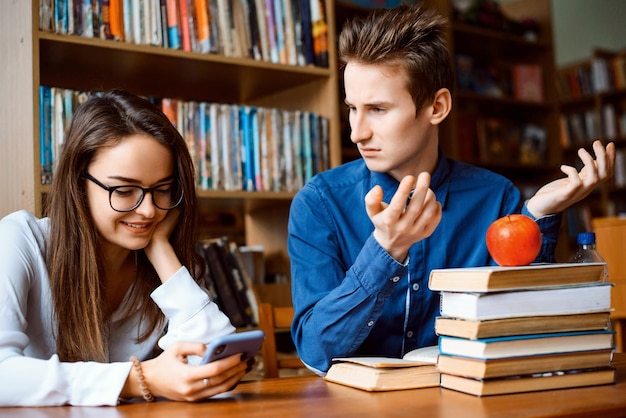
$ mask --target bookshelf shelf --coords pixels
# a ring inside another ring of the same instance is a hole
[[[162,96],[184,97],[190,100],[199,99],[238,103],[243,103],[269,95],[278,90],[287,90],[308,83],[325,80],[331,76],[331,70],[327,68],[290,66],[242,58],[235,58],[140,45],[68,35],[61,35],[39,31],[41,83],[45,85],[62,86],[78,90],[87,89],[95,84],[108,88],[115,87],[127,87],[145,94],[156,93]],[[198,88],[205,85],[206,89]]]
[[[111,88],[123,88],[140,95],[184,100],[278,108],[291,111],[300,110],[319,114],[329,120],[329,165],[334,166],[341,162],[334,22],[334,0],[324,0],[328,28],[328,67],[294,66],[244,58],[238,58],[115,41],[60,34],[39,30],[39,0],[8,3],[0,17],[0,38],[5,46],[3,51],[13,58],[0,69],[0,83],[3,93],[0,121],[5,128],[6,138],[0,146],[0,174],[10,184],[0,192],[0,217],[19,209],[26,209],[40,216],[45,215],[45,198],[50,186],[42,186],[39,156],[39,85],[82,91],[99,91]],[[227,235],[245,245],[264,245],[268,253],[267,273],[290,275],[287,253],[287,216],[293,192],[230,192],[198,190],[202,237]]]
[[[498,106],[505,106],[513,109],[513,108],[533,110],[547,110],[551,109],[552,105],[547,103],[518,100],[510,97],[498,97],[481,94],[469,91],[459,90],[454,94],[457,101],[477,103],[483,103],[486,105],[490,104]]]

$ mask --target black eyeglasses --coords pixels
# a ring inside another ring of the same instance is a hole
[[[143,188],[139,186],[106,186],[88,173],[84,173],[85,178],[91,181],[105,190],[109,192],[109,202],[112,209],[118,212],[130,212],[140,206],[147,192],[151,194],[153,204],[158,208],[162,210],[171,210],[181,203],[183,196],[182,189],[174,183],[170,183],[148,188]]]

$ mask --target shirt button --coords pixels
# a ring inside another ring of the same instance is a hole
[[[391,281],[395,283],[397,283],[400,279],[400,277],[396,276],[392,278]]]
[[[369,321],[367,325],[370,327],[374,325],[374,321]]]
[[[412,286],[413,291],[418,291],[420,287],[421,286],[417,283],[414,283]]]
[[[407,335],[407,338],[409,338],[413,337],[413,333],[412,331],[408,331],[406,335]]]

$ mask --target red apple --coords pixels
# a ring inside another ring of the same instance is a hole
[[[518,266],[527,265],[533,262],[539,253],[542,243],[540,230],[535,221],[526,215],[516,214],[511,214],[496,220],[489,227],[486,234],[486,244],[490,254],[497,264],[504,266]]]

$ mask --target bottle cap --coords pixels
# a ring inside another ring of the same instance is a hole
[[[578,244],[581,245],[595,244],[595,233],[593,232],[582,232],[578,234],[577,239]]]

